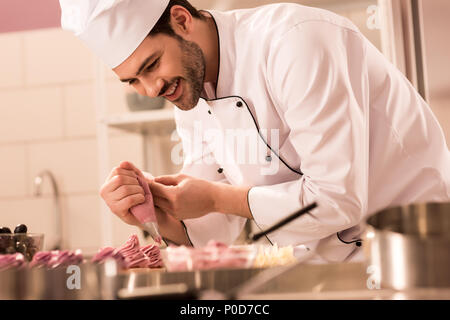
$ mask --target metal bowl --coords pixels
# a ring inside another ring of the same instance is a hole
[[[450,287],[450,203],[426,203],[386,209],[375,214],[367,219],[367,224],[365,252],[370,264],[369,269],[372,275],[381,286],[399,290],[431,287],[435,288]]]

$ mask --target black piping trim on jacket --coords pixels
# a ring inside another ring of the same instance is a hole
[[[342,243],[347,244],[351,244],[356,243],[354,244],[358,247],[361,247],[363,239],[362,241],[362,239],[358,239],[350,241],[346,241],[341,238],[339,234],[339,232],[337,232],[337,237]]]
[[[247,194],[247,203],[251,214],[253,218],[253,220],[257,227],[258,227],[262,232],[263,230],[258,224],[254,218],[253,213],[252,214],[250,204],[249,197],[250,189]],[[273,247],[273,243],[272,242],[266,234],[265,237],[269,242],[271,246],[272,245]]]
[[[295,173],[300,175],[302,176],[304,175],[301,171],[298,171],[289,166],[286,161],[283,160],[278,153],[274,151],[271,147],[266,141],[260,131],[259,125],[258,124],[254,116],[248,106],[246,102],[243,98],[239,97],[239,98],[243,100],[245,104],[248,111],[252,117],[254,123],[261,138],[269,149],[274,153],[285,166]]]
[[[242,97],[238,96],[225,96],[227,97],[223,97],[214,99],[204,99],[204,100],[209,102],[227,99],[232,98],[238,98],[245,102],[246,107],[252,118],[255,126],[257,130],[258,134],[265,144],[271,151],[271,152],[275,154],[282,163],[293,172],[297,174],[302,176],[304,175],[301,171],[297,171],[287,164],[287,162],[283,160],[279,154],[273,150],[269,144],[267,142],[261,133],[260,130],[259,126],[247,103],[246,102]]]
[[[215,87],[215,94],[216,98],[214,99],[210,99],[202,98],[206,101],[214,101],[226,99],[231,98],[238,98],[242,100],[245,104],[248,111],[252,117],[254,123],[261,138],[269,149],[279,158],[281,162],[285,164],[290,170],[302,176],[303,176],[303,173],[292,168],[276,153],[266,141],[262,135],[258,124],[254,116],[248,106],[247,102],[242,97],[238,96],[229,96],[217,98],[217,89],[219,78],[221,60],[220,53],[220,36],[218,27],[215,19],[213,15],[207,11],[204,11],[211,15],[212,19],[213,19],[217,34],[218,56],[218,69]]]
[[[180,220],[181,223],[183,227],[188,240],[191,246],[194,247],[194,246],[191,240],[186,226],[184,222],[185,221]]]

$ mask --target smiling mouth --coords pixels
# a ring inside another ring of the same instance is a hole
[[[181,79],[177,79],[166,91],[163,96],[169,100],[172,101],[176,100],[181,94],[180,92],[181,88],[180,83]]]

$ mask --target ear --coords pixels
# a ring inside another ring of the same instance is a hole
[[[170,17],[170,22],[174,32],[183,37],[183,38],[190,35],[192,31],[193,27],[193,18],[189,11],[185,8],[178,5],[176,5],[171,8]]]

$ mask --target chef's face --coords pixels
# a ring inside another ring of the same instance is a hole
[[[200,97],[202,91],[205,74],[205,59],[202,50],[196,43],[185,40],[178,36],[171,36],[164,34],[156,34],[146,38],[132,55],[120,65],[112,70],[118,75],[122,82],[127,83],[135,89],[139,94],[151,97],[161,96],[169,100],[182,110],[190,110],[196,106]]]

